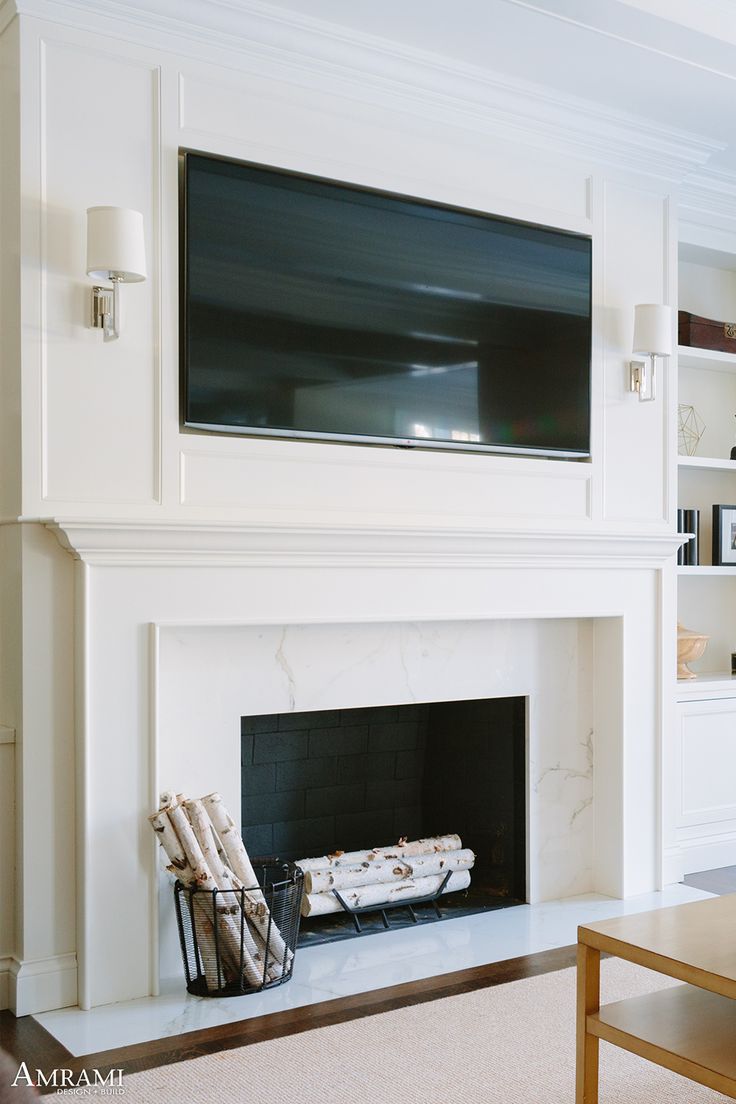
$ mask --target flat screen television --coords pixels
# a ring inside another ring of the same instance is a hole
[[[590,454],[591,240],[584,236],[188,151],[181,153],[181,301],[182,423],[194,429],[275,437],[322,439],[409,447],[477,450],[579,458]]]

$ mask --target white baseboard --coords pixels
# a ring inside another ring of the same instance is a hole
[[[77,963],[75,953],[38,960],[20,962],[14,958],[9,959],[8,982],[8,1007],[17,1017],[76,1005],[78,1000],[77,991]]]
[[[665,851],[663,865],[663,880],[664,884],[682,880],[686,875],[728,866],[736,865],[736,836],[730,834],[723,836],[711,837],[681,841]]]

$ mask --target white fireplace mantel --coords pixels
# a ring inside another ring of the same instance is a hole
[[[64,995],[40,996],[19,976],[14,1005],[20,1013],[75,1001],[86,1007],[155,993],[161,970],[171,966],[170,930],[159,941],[158,860],[147,822],[160,786],[219,789],[238,813],[240,715],[473,697],[526,696],[530,704],[531,869],[534,900],[591,890],[621,897],[658,888],[661,861],[659,798],[662,680],[672,657],[662,643],[672,612],[662,598],[680,537],[662,528],[645,533],[477,527],[254,525],[224,522],[85,519],[59,515],[27,528],[43,533],[62,571],[74,556],[77,922],[78,990],[66,963]],[[206,780],[192,751],[205,733],[209,750]]]
[[[75,557],[88,564],[128,566],[143,565],[288,567],[292,566],[367,567],[482,567],[549,568],[565,566],[629,569],[662,567],[682,543],[680,535],[668,532],[646,533],[623,533],[619,531],[571,532],[544,529],[536,532],[479,526],[475,528],[396,526],[260,526],[239,524],[174,521],[131,522],[125,520],[93,521],[59,518],[44,522]]]

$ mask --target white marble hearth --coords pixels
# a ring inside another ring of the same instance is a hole
[[[35,1019],[76,1056],[230,1023],[508,959],[575,943],[577,924],[702,899],[712,895],[685,885],[672,885],[662,892],[637,896],[624,901],[591,894],[530,906],[519,906],[488,913],[299,950],[292,981],[269,992],[227,999],[193,997],[186,994],[182,971],[162,982],[160,996],[108,1005],[88,1011],[69,1009],[37,1015]]]

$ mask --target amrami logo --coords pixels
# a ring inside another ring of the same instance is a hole
[[[124,1072],[122,1068],[110,1070],[104,1077],[98,1070],[88,1071],[84,1069],[77,1073],[67,1068],[58,1068],[46,1073],[40,1069],[30,1070],[25,1062],[21,1062],[12,1084],[13,1088],[22,1085],[46,1088],[56,1088],[58,1095],[88,1096],[95,1095],[123,1095],[125,1091],[122,1082]]]

